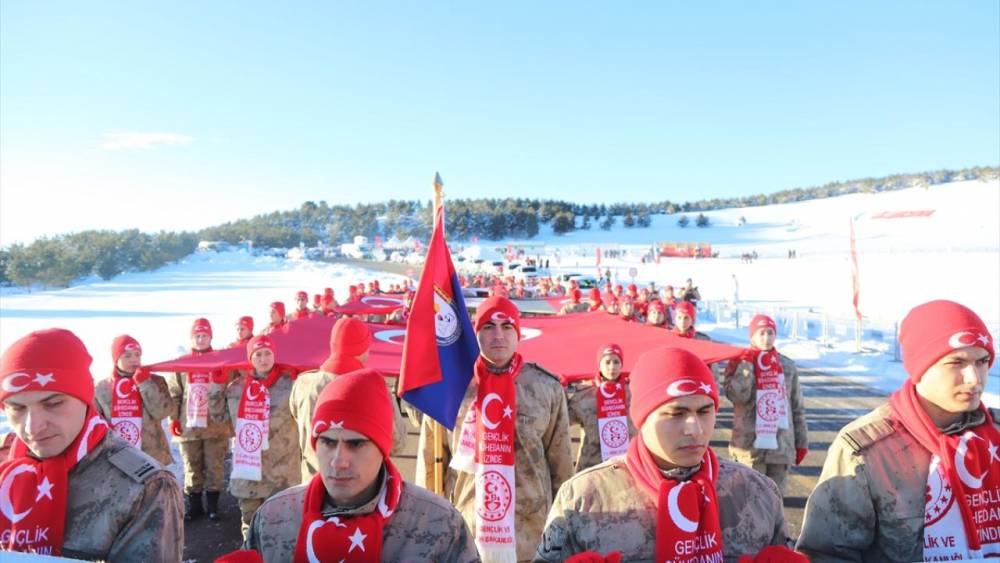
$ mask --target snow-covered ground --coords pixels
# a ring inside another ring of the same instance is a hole
[[[649,229],[624,229],[579,231],[560,237],[545,232],[536,239],[547,244],[539,253],[549,257],[554,272],[595,273],[595,248],[626,250],[626,257],[601,262],[621,281],[630,281],[629,268],[636,268],[636,282],[681,285],[686,278],[693,278],[706,301],[733,301],[736,277],[740,302],[746,307],[824,312],[834,318],[851,318],[851,280],[849,256],[849,219],[855,216],[861,285],[861,309],[868,321],[890,325],[900,319],[912,306],[934,298],[948,298],[968,304],[986,320],[995,336],[1000,335],[1000,181],[959,183],[878,194],[862,194],[784,205],[707,212],[711,227],[680,229],[674,216],[655,216]],[[94,357],[94,377],[105,377],[111,372],[110,343],[115,335],[129,333],[142,342],[146,363],[172,358],[187,350],[190,322],[201,315],[213,322],[216,347],[226,346],[234,337],[234,323],[239,316],[251,314],[260,328],[266,324],[269,302],[282,299],[291,310],[296,290],[319,293],[323,287],[333,287],[338,298],[346,295],[348,285],[378,278],[384,283],[400,282],[402,277],[341,265],[252,256],[238,252],[197,254],[155,272],[122,275],[110,281],[88,280],[66,289],[33,292],[5,289],[0,295],[0,347],[4,349],[29,331],[60,326],[78,333]],[[889,392],[906,376],[887,348],[853,354],[853,342],[786,340],[778,340],[780,349],[804,365],[851,376]],[[711,242],[720,255],[717,259],[663,259],[658,263],[640,264],[640,253],[659,241]],[[721,341],[746,342],[745,331],[724,323],[700,323],[700,328]],[[875,218],[880,212],[932,211],[930,216],[887,219]],[[999,406],[1000,376],[989,382],[989,403]],[[756,250],[760,258],[752,264],[740,263],[739,254]],[[486,255],[488,246],[506,247],[506,241],[480,244]],[[789,249],[797,250],[798,259],[787,259]]]

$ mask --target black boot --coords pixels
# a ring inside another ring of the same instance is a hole
[[[184,515],[184,520],[189,522],[197,519],[204,515],[204,512],[202,504],[202,492],[196,493],[188,493],[187,497],[188,501],[187,509]]]
[[[218,513],[218,504],[220,493],[219,491],[207,491],[206,493],[207,515],[209,520],[213,521],[217,521],[221,520],[220,516]]]

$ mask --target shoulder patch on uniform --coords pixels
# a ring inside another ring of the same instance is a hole
[[[149,456],[138,450],[132,447],[124,447],[108,457],[109,462],[138,483],[143,483],[159,470],[164,469],[161,465]]]
[[[859,452],[895,432],[895,426],[887,419],[877,419],[845,433],[841,436],[843,439],[855,453]]]
[[[561,386],[561,378],[557,375],[551,372],[537,364],[533,362],[525,362],[525,366],[531,366],[536,369],[540,372],[551,377],[557,381],[559,381]]]

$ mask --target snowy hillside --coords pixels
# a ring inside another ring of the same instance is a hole
[[[1000,334],[1000,182],[968,182],[870,195],[856,195],[784,205],[707,212],[711,227],[679,229],[675,216],[655,216],[651,228],[578,231],[565,236],[541,235],[545,246],[530,252],[549,259],[553,272],[595,273],[595,248],[626,250],[623,258],[601,261],[620,282],[630,282],[629,269],[636,268],[635,282],[680,285],[691,276],[707,302],[739,302],[743,307],[826,312],[833,317],[852,317],[849,251],[849,218],[855,216],[861,278],[861,309],[868,322],[894,323],[912,306],[931,299],[948,298],[965,303],[982,315],[996,335]],[[402,279],[397,276],[340,265],[252,256],[240,252],[192,254],[182,262],[150,273],[126,274],[109,281],[92,280],[66,289],[29,293],[6,289],[0,296],[0,347],[5,348],[29,331],[51,327],[67,327],[81,336],[94,358],[93,374],[100,379],[111,372],[110,342],[117,334],[130,333],[142,343],[146,362],[165,360],[186,351],[191,320],[202,315],[213,323],[216,348],[234,340],[234,323],[239,316],[251,314],[260,328],[266,324],[269,302],[282,299],[291,310],[296,290],[318,293],[328,286],[343,298],[349,285],[378,278],[388,284]],[[865,356],[811,341],[778,341],[783,351],[814,367],[853,375],[863,382],[889,390],[902,378],[901,365],[883,351]],[[641,263],[640,255],[658,241],[711,242],[721,257],[714,259],[663,259],[658,263]],[[701,327],[717,339],[740,342],[746,338],[743,330],[704,322]],[[1000,378],[990,380],[991,403],[997,404]],[[757,250],[760,260],[742,264],[739,254]],[[924,216],[880,218],[881,213],[901,214],[924,211]],[[507,243],[482,243],[484,254]],[[789,249],[797,250],[798,259],[787,259]]]

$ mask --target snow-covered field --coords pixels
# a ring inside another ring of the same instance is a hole
[[[547,244],[539,253],[549,257],[553,272],[595,273],[595,248],[627,250],[625,258],[602,261],[620,281],[630,281],[629,268],[637,268],[636,282],[680,285],[691,276],[707,301],[733,301],[736,275],[740,302],[749,306],[811,309],[846,318],[852,316],[848,218],[855,217],[861,281],[861,310],[867,317],[891,323],[902,318],[910,307],[930,299],[947,298],[963,302],[978,312],[998,335],[1000,324],[1000,181],[959,183],[880,194],[860,194],[793,204],[707,212],[712,224],[706,229],[677,227],[676,216],[655,216],[649,229],[623,229],[578,231],[562,237],[543,232],[536,240]],[[286,260],[231,252],[196,254],[153,273],[125,274],[110,281],[86,280],[68,289],[28,292],[6,289],[0,295],[0,349],[32,330],[51,327],[70,328],[82,338],[94,358],[93,373],[98,379],[111,373],[110,342],[117,334],[130,333],[143,344],[145,363],[169,359],[186,351],[191,320],[202,315],[213,323],[216,347],[226,346],[234,337],[234,323],[239,316],[251,314],[260,328],[266,324],[269,302],[282,299],[291,310],[296,290],[318,293],[329,285],[339,298],[346,295],[348,285],[378,278],[385,284],[400,281],[401,277],[342,265]],[[778,341],[779,348],[806,365],[851,376],[889,391],[905,377],[900,364],[884,353],[858,355],[842,343],[827,347],[811,341]],[[640,264],[639,253],[660,241],[711,242],[720,255],[718,259],[662,259],[660,263]],[[699,327],[722,341],[745,342],[745,331],[726,325],[703,324]],[[934,210],[930,216],[886,219],[875,218],[878,213]],[[990,403],[997,404],[1000,376],[989,381]],[[739,254],[756,250],[760,259],[751,264],[740,263]],[[504,242],[480,244],[485,256],[493,246],[506,247]],[[789,249],[797,250],[798,259],[787,259]]]

